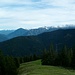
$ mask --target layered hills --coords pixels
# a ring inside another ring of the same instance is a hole
[[[50,48],[50,44],[53,44],[55,49],[59,50],[61,48],[65,45],[69,47],[70,47],[70,48],[75,46],[75,29],[58,29],[60,30],[50,31],[52,32],[47,32],[34,36],[19,36],[8,40],[0,43],[0,48],[3,52],[5,55],[20,56],[26,56],[27,55],[38,54],[36,55],[41,54],[41,52],[45,49],[49,49]]]
[[[40,34],[44,32],[49,32],[59,29],[57,28],[50,27],[48,28],[44,27],[46,28],[40,28],[27,30],[27,29],[20,28],[16,30],[0,30],[0,35],[1,39],[0,37],[0,42],[8,40],[16,37],[23,36],[29,36],[36,35]],[[7,39],[4,39],[3,41],[3,37],[7,37]]]

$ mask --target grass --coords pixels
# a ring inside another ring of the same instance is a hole
[[[21,64],[19,70],[19,74],[17,75],[75,75],[75,71],[73,70],[66,69],[61,67],[49,66],[47,66],[41,65],[41,61],[39,60],[35,61],[34,61],[26,63]]]

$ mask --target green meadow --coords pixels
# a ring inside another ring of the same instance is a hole
[[[35,61],[34,61],[21,64],[18,70],[19,70],[19,71],[18,75],[75,75],[75,70],[67,69],[63,68],[63,67],[49,66],[41,65],[41,61],[39,60]]]

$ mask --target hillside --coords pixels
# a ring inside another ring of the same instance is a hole
[[[75,38],[74,40],[75,36],[75,29],[61,29],[54,31],[50,32],[46,32],[38,35],[38,39],[39,37],[42,41],[45,47],[46,45],[46,48],[49,48],[50,44],[51,43],[52,43],[56,46],[57,44],[58,48],[60,46],[64,46],[65,45],[69,47],[71,47],[75,46]]]
[[[8,39],[8,37],[6,35],[2,34],[0,34],[0,42],[2,42]]]
[[[9,39],[12,38],[20,36],[24,36],[22,35],[25,34],[29,31],[22,28],[20,28],[18,29],[13,32],[9,34],[8,35]]]
[[[41,61],[39,60],[35,61],[34,61],[26,63],[21,64],[19,70],[19,74],[17,75],[75,75],[75,71],[73,70],[66,69],[61,67],[49,66],[45,66],[41,65]]]
[[[30,36],[23,37],[25,36],[20,36],[22,37],[17,37],[7,41],[5,41],[1,43],[0,44],[0,48],[3,52],[5,55],[19,56],[22,56],[35,54],[39,54],[42,47],[42,45],[40,41],[39,41],[37,37],[33,36],[29,37]]]
[[[46,48],[50,49],[48,48],[50,48],[50,44],[53,43],[55,50],[57,46],[57,48],[58,50],[64,46],[65,45],[67,45],[69,47],[74,47],[75,45],[75,29],[69,29],[65,30],[61,29],[59,30],[54,31],[50,32],[47,32],[40,34],[36,36],[22,36],[11,39],[0,43],[0,48],[3,52],[3,53],[7,55],[18,56],[22,56],[36,54],[41,54],[42,50],[44,50]]]

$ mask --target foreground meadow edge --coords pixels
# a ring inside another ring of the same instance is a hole
[[[61,67],[49,66],[45,66],[41,65],[41,61],[39,60],[35,61],[34,61],[26,63],[21,64],[19,69],[17,70],[19,70],[19,74],[17,75],[75,75],[75,71],[73,70],[66,69]]]

